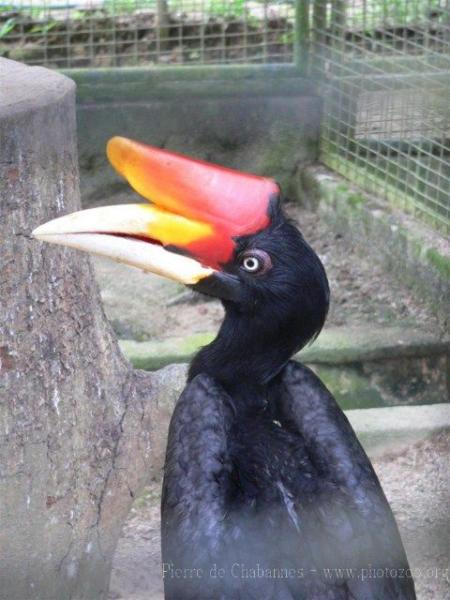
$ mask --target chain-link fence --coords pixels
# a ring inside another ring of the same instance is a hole
[[[322,158],[325,163],[348,178],[411,211],[444,231],[448,231],[450,223],[450,5],[448,1],[416,0],[361,0],[324,2],[320,0],[313,3],[312,24],[311,69],[321,82],[325,108],[322,132]]]
[[[187,64],[289,63],[293,61],[295,9],[293,1],[240,0],[68,0],[0,0],[0,55],[33,64],[59,68]]]

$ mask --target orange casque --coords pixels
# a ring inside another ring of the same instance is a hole
[[[235,248],[234,238],[255,233],[267,227],[270,221],[268,211],[270,200],[274,195],[279,195],[280,191],[275,181],[271,179],[241,172],[120,137],[114,137],[107,144],[107,156],[117,172],[126,178],[135,191],[162,209],[210,225],[209,233],[179,247],[204,264],[217,269],[232,258]]]

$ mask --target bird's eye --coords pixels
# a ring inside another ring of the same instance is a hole
[[[266,272],[272,267],[272,263],[269,255],[264,251],[254,249],[256,250],[249,251],[245,253],[241,256],[240,263],[241,268],[248,273],[255,274],[261,274]]]
[[[250,256],[245,258],[242,262],[242,265],[245,270],[249,272],[256,272],[260,270],[261,266],[259,259],[256,257]]]

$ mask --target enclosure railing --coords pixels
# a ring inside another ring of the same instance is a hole
[[[324,102],[324,115],[322,127],[322,160],[339,173],[399,205],[447,233],[450,227],[450,6],[448,1],[414,0],[361,0],[324,2],[314,1],[311,18],[312,38],[310,57],[311,72],[319,81]]]
[[[33,64],[59,68],[71,68],[150,65],[291,63],[293,59],[295,8],[293,1],[265,0],[66,0],[0,0],[0,55]]]

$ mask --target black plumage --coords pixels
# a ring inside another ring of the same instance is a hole
[[[216,339],[192,360],[188,383],[176,407],[170,426],[162,499],[162,548],[166,600],[394,600],[414,600],[414,587],[397,527],[374,470],[341,409],[314,373],[301,364],[290,361],[291,356],[319,333],[326,318],[329,300],[328,282],[321,262],[293,224],[283,214],[277,199],[271,203],[271,226],[257,234],[239,239],[234,258],[222,270],[232,283],[234,293],[224,294],[225,318]],[[258,257],[260,269],[253,273],[243,268],[245,257]]]

